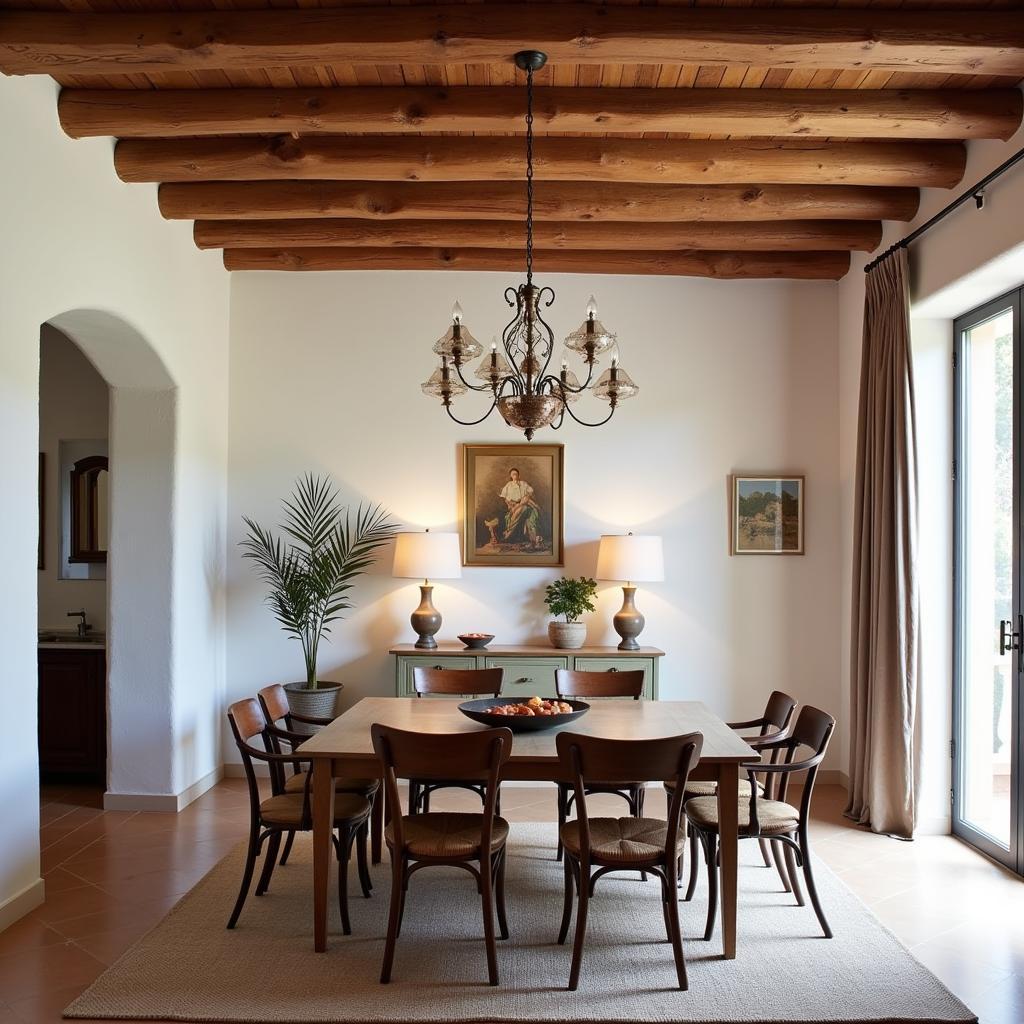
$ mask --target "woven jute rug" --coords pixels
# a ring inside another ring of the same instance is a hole
[[[352,883],[352,937],[343,937],[334,905],[327,953],[312,950],[311,855],[308,839],[297,841],[288,866],[277,869],[268,895],[249,898],[236,931],[225,928],[241,876],[242,851],[235,851],[216,867],[151,931],[64,1012],[69,1017],[248,1022],[564,1022],[920,1022],[973,1021],[977,1018],[911,955],[822,864],[817,869],[820,893],[836,938],[824,940],[810,906],[800,908],[781,889],[776,873],[758,865],[756,844],[741,844],[739,954],[734,961],[721,960],[720,931],[710,943],[702,941],[707,888],[703,881],[692,904],[680,903],[690,983],[689,992],[678,991],[655,880],[642,883],[637,875],[609,876],[600,881],[591,908],[580,990],[566,992],[571,948],[555,944],[562,904],[562,867],[553,858],[553,825],[513,825],[508,872],[510,939],[499,943],[500,987],[487,986],[479,898],[470,875],[448,868],[426,869],[412,878],[391,985],[378,984],[388,903],[388,865],[374,869],[374,897],[365,901]]]

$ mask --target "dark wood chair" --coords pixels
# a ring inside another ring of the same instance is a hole
[[[787,734],[798,702],[783,691],[773,691],[766,704],[764,713],[760,718],[739,722],[727,723],[730,728],[737,731],[759,730],[754,734],[743,737],[755,750],[759,749],[763,741],[781,738]],[[791,891],[791,884],[778,849],[761,839],[759,845],[765,867],[772,867],[773,858],[781,880],[787,892]],[[690,841],[690,874],[684,900],[689,901],[695,892],[700,862],[698,840],[695,833],[689,830]],[[700,796],[714,796],[718,790],[715,781],[689,781],[683,801]],[[739,795],[741,799],[749,799],[751,782],[742,778],[739,783]],[[765,795],[764,782],[757,781],[760,795]],[[666,785],[666,799],[670,802],[672,793],[670,785]],[[777,751],[770,756],[776,758]]]
[[[309,736],[295,731],[294,724],[301,723],[321,727],[329,724],[333,719],[301,715],[290,710],[285,689],[281,684],[273,684],[260,690],[257,697],[268,724],[266,735],[270,740],[272,751],[279,754],[295,752]],[[275,770],[279,773],[281,791],[285,793],[303,793],[306,788],[309,761],[294,760],[290,770],[282,764],[270,767],[272,774]],[[380,780],[371,778],[336,778],[335,785],[336,793],[353,793],[363,796],[374,809],[380,789]],[[294,841],[294,833],[288,833],[279,863],[286,864]],[[376,862],[380,844],[379,829],[373,843]],[[373,815],[373,825],[376,830],[380,815]],[[278,726],[278,722],[284,722],[284,729]]]
[[[500,697],[503,681],[503,670],[499,668],[469,670],[413,667],[413,684],[417,698],[432,695],[474,697]],[[475,792],[483,803],[487,802],[483,785],[458,780],[440,779],[430,782],[420,779],[409,779],[409,809],[412,814],[430,811],[431,794],[441,789],[460,788]],[[496,799],[496,813],[500,815],[500,792]]]
[[[699,759],[704,736],[698,733],[648,740],[611,740],[563,731],[555,738],[561,770],[572,780],[577,810],[577,819],[561,824],[560,833],[564,852],[564,905],[558,943],[565,943],[571,921],[574,889],[577,895],[577,921],[568,989],[575,990],[578,986],[590,898],[600,877],[611,872],[640,870],[654,874],[660,881],[666,933],[673,949],[679,988],[685,990],[688,986],[679,919],[676,879],[683,847],[679,842],[682,796],[690,772]],[[638,817],[590,818],[586,798],[598,788],[622,778],[646,777],[674,782],[675,787],[667,820]]]
[[[579,671],[556,669],[556,693],[559,699],[620,698],[641,699],[644,683],[644,670],[619,671],[615,669],[606,671]],[[589,789],[588,793],[610,793],[621,797],[627,802],[631,816],[643,817],[646,782],[619,781]],[[575,799],[571,784],[559,782],[557,786],[559,837],[562,825],[567,821]],[[555,858],[560,861],[564,855],[560,837]]]
[[[811,706],[805,706],[799,714],[791,736],[762,742],[762,749],[781,752],[782,758],[747,770],[751,784],[747,800],[739,800],[739,839],[764,839],[783,848],[789,876],[798,905],[805,905],[796,868],[801,867],[813,908],[826,938],[832,938],[832,932],[822,909],[814,881],[809,845],[808,829],[812,796],[818,768],[825,756],[835,725],[835,718]],[[708,911],[704,938],[710,939],[714,928],[718,898],[718,815],[717,796],[701,796],[686,800],[684,809],[690,828],[695,830],[704,849],[709,888]],[[762,797],[756,784],[756,772],[780,779],[776,799]],[[805,775],[799,808],[785,801],[791,780],[799,774]],[[797,753],[803,749],[811,754],[801,760],[796,760]]]
[[[268,889],[280,849],[282,836],[312,829],[310,798],[310,773],[306,773],[302,792],[285,793],[281,784],[283,773],[295,760],[294,755],[273,752],[267,733],[269,725],[259,704],[254,697],[231,704],[227,713],[231,729],[242,758],[250,799],[250,827],[246,861],[241,887],[227,927],[232,930],[237,922],[249,890],[257,857],[266,842],[267,846],[263,868],[256,890],[256,896],[262,896]],[[339,906],[344,934],[351,934],[347,895],[347,870],[354,844],[357,851],[360,879],[365,898],[370,896],[366,858],[367,823],[370,813],[370,803],[357,793],[344,793],[335,796],[334,844],[339,864]],[[271,797],[261,798],[254,767],[254,760],[268,763],[271,770]],[[250,741],[258,736],[264,744],[264,750],[253,746]]]
[[[513,736],[508,728],[445,735],[413,733],[376,724],[370,728],[374,751],[381,762],[389,805],[400,808],[397,778],[418,778],[431,783],[442,767],[445,780],[480,783],[485,794],[483,813],[431,812],[394,816],[384,831],[391,858],[392,886],[386,945],[380,981],[390,982],[396,945],[401,929],[410,875],[425,867],[442,865],[462,868],[474,876],[481,896],[489,983],[497,986],[498,976],[494,921],[495,902],[501,938],[509,937],[504,897],[506,842],[509,830],[508,823],[494,813],[501,771],[511,752]]]

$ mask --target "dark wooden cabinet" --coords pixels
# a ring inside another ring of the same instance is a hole
[[[38,650],[38,728],[41,778],[74,778],[106,783],[106,717],[105,654],[104,650],[46,649]]]

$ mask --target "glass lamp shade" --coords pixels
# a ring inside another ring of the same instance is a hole
[[[664,580],[664,569],[662,537],[653,535],[603,535],[600,539],[596,572],[597,579],[620,582],[658,582]]]
[[[453,371],[449,370],[448,380],[444,381],[443,369],[439,366],[428,379],[421,386],[422,391],[427,395],[437,398],[443,398],[446,394],[450,397],[467,392],[467,388]]]
[[[392,576],[400,578],[427,579],[461,579],[461,560],[458,534],[426,531],[422,533],[401,533],[396,536],[396,541]]]
[[[480,343],[462,323],[452,324],[444,335],[433,345],[433,350],[437,355],[453,357],[456,344],[456,333],[458,333],[458,344],[460,348],[460,362],[466,362],[477,357],[484,351]]]
[[[486,382],[499,381],[512,374],[512,369],[503,353],[499,351],[493,350],[486,353],[474,373],[475,377]]]
[[[564,383],[565,389],[556,389],[555,393],[560,395],[567,405],[578,401],[581,393],[580,388],[580,382],[576,374],[571,369],[566,369],[559,377],[560,382]]]
[[[620,367],[614,365],[603,372],[594,386],[593,391],[596,396],[608,401],[614,400],[620,402],[636,395],[639,389],[627,372]]]
[[[616,342],[617,336],[613,333],[608,331],[599,320],[588,318],[581,326],[567,336],[564,343],[570,349],[581,354],[586,357],[588,344],[592,345],[593,357],[595,361],[599,355],[613,346]]]
[[[555,420],[563,408],[563,403],[560,397],[546,394],[540,395],[508,395],[498,400],[498,410],[507,424],[524,431],[529,439],[535,430],[548,426]]]

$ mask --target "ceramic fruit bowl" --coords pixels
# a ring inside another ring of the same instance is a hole
[[[467,649],[485,649],[494,638],[494,634],[478,633],[458,634],[458,639],[462,642]]]
[[[459,710],[465,715],[473,720],[492,727],[506,727],[515,732],[540,731],[571,723],[580,718],[590,709],[590,705],[580,700],[563,700],[558,703],[570,706],[572,711],[545,715],[507,714],[495,713],[494,708],[513,705],[528,705],[528,701],[522,698],[508,697],[474,699],[459,704]],[[552,703],[556,698],[548,698]]]

